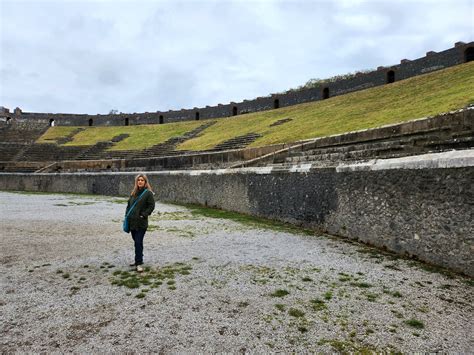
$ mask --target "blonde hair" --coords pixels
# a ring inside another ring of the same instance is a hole
[[[148,189],[149,191],[153,192],[151,185],[146,175],[144,174],[138,174],[135,178],[134,187],[131,193],[132,196],[136,197],[139,189],[138,184],[138,180],[139,178],[143,178],[145,180],[145,184],[144,188]]]

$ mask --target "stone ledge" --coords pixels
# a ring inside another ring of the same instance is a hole
[[[353,171],[372,171],[381,170],[404,169],[430,169],[449,168],[470,167],[474,166],[474,149],[469,149],[467,150],[461,150],[436,153],[430,153],[421,155],[397,158],[390,159],[370,160],[372,161],[356,164],[347,164],[336,167],[336,172]]]
[[[286,167],[256,167],[225,169],[195,170],[146,171],[145,173],[149,175],[187,175],[191,176],[208,175],[249,174],[295,173],[306,173],[325,170],[330,171],[342,172],[361,171],[373,171],[403,169],[408,170],[470,167],[474,167],[474,149],[467,149],[465,150],[460,150],[437,153],[431,153],[414,156],[386,159],[376,159],[364,162],[348,164],[343,164],[333,167],[322,167],[315,164],[297,164]],[[103,175],[120,176],[135,175],[139,172],[92,172],[66,173],[36,173],[35,176],[47,176],[51,175],[62,176],[96,176]],[[25,173],[13,173],[5,172],[0,175],[25,175]]]

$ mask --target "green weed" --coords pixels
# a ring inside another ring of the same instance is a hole
[[[304,312],[298,309],[294,308],[290,308],[288,311],[288,314],[291,316],[298,318],[302,317],[306,314]]]
[[[411,327],[419,329],[423,329],[424,327],[424,323],[422,321],[412,318],[413,319],[405,320],[407,321],[403,322]]]
[[[324,310],[327,309],[327,306],[323,300],[316,298],[318,299],[314,299],[310,300],[310,302],[312,306],[313,310],[318,311]]]
[[[283,304],[275,304],[275,307],[280,311],[284,311],[285,309],[285,305]]]
[[[280,290],[277,290],[271,294],[270,295],[270,296],[275,297],[283,297],[289,294],[290,294],[290,292],[286,290],[282,289],[278,289]]]
[[[350,285],[353,286],[361,288],[368,288],[372,287],[372,285],[368,283],[364,282],[351,282]]]

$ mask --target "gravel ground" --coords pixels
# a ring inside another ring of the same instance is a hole
[[[206,217],[183,207],[158,203],[145,239],[145,273],[138,275],[128,265],[133,259],[132,238],[120,230],[125,207],[124,198],[51,194],[0,193],[1,250],[0,273],[1,352],[206,352],[258,353],[267,352],[338,352],[374,350],[379,351],[473,353],[473,280],[431,268],[426,265],[333,237],[272,229],[258,224],[240,223],[232,220]]]

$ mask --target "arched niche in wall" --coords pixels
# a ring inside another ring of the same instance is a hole
[[[195,120],[199,120],[200,118],[200,114],[201,113],[197,112],[195,114]]]
[[[125,119],[125,126],[129,126],[129,119],[127,116]]]
[[[50,127],[54,127],[55,125],[55,120],[54,119],[50,119],[49,121],[49,125]]]
[[[11,123],[11,117],[7,117],[6,119],[6,123],[9,124]]]
[[[391,83],[395,82],[395,72],[393,70],[389,70],[386,75],[386,83]]]
[[[280,104],[279,99],[275,99],[274,102],[274,109],[278,109],[280,106]]]
[[[323,100],[328,99],[330,95],[329,90],[328,86],[327,88],[326,86],[322,91],[322,98]]]
[[[236,116],[238,114],[238,110],[237,106],[233,106],[232,113],[233,116]]]
[[[468,47],[464,52],[464,60],[465,62],[469,62],[474,60],[474,47]]]
[[[93,118],[89,119],[88,124],[89,126],[93,126],[93,119],[91,119]]]
[[[164,119],[163,115],[160,115],[159,118],[159,124],[163,124],[164,123]]]

